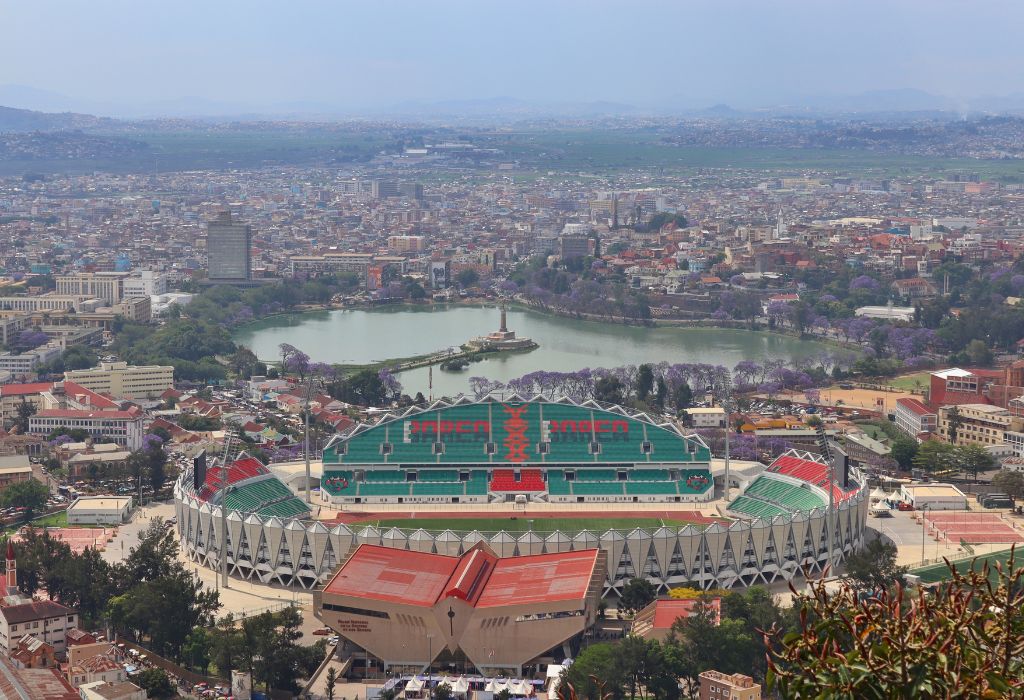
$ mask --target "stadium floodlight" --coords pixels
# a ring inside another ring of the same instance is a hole
[[[723,497],[727,506],[730,499],[730,481],[731,477],[730,470],[730,435],[731,427],[730,423],[732,402],[731,375],[726,371],[720,374],[719,385],[709,384],[706,389],[706,393],[710,394],[713,402],[716,395],[716,389],[719,396],[719,402],[725,412],[724,441],[724,464]]]

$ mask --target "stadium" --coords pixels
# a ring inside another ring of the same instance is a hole
[[[244,454],[224,468],[195,466],[181,475],[175,485],[177,526],[185,552],[199,564],[219,569],[223,542],[229,574],[249,580],[312,589],[327,583],[339,565],[361,544],[458,557],[482,542],[500,558],[601,549],[607,562],[602,595],[614,595],[633,577],[647,577],[663,591],[673,587],[724,588],[788,580],[802,572],[820,572],[832,557],[836,564],[862,543],[869,502],[857,472],[844,466],[832,477],[824,459],[812,453],[791,451],[739,480],[740,493],[729,502],[715,499],[723,484],[721,466],[701,438],[666,420],[619,406],[540,397],[490,396],[478,401],[463,399],[383,415],[334,438],[324,449],[321,463],[315,465],[320,487],[312,512],[290,486],[288,477]]]

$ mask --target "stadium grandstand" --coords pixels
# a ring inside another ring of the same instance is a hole
[[[756,477],[746,488],[741,495],[728,504],[727,512],[734,517],[753,519],[769,518],[795,512],[806,512],[826,508],[829,504],[829,467],[818,454],[791,450],[775,459],[765,472]],[[848,475],[837,475],[833,480],[833,504],[839,504],[857,492],[859,486],[850,480]]]
[[[644,413],[592,402],[550,401],[542,398],[501,400],[488,397],[480,401],[438,402],[426,408],[412,408],[400,414],[386,414],[372,424],[362,424],[333,440],[324,450],[321,499],[328,504],[487,503],[520,500],[554,503],[631,502],[695,503],[712,500],[714,491],[708,446],[696,435],[685,435],[675,424],[657,420]]]
[[[310,513],[308,506],[301,500],[257,459],[244,453],[225,467],[217,466],[193,471],[193,492],[200,502],[220,506],[224,481],[226,475],[227,488],[223,500],[228,510],[244,514],[255,514],[262,517],[295,518],[306,518]]]

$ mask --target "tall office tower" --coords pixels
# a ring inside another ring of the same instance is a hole
[[[396,197],[401,195],[400,186],[398,182],[394,180],[378,179],[372,180],[371,191],[371,196],[377,199],[391,197]]]
[[[208,277],[210,281],[231,283],[236,282],[248,282],[251,278],[251,229],[249,225],[232,221],[231,211],[223,211],[218,214],[217,218],[208,223],[207,253],[208,257]]]

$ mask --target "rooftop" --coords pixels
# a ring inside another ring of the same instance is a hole
[[[477,607],[492,607],[582,599],[588,590],[599,553],[597,549],[500,559],[481,545],[458,557],[404,550],[363,543],[324,589],[325,594],[346,595],[430,608],[441,598],[458,597]]]

